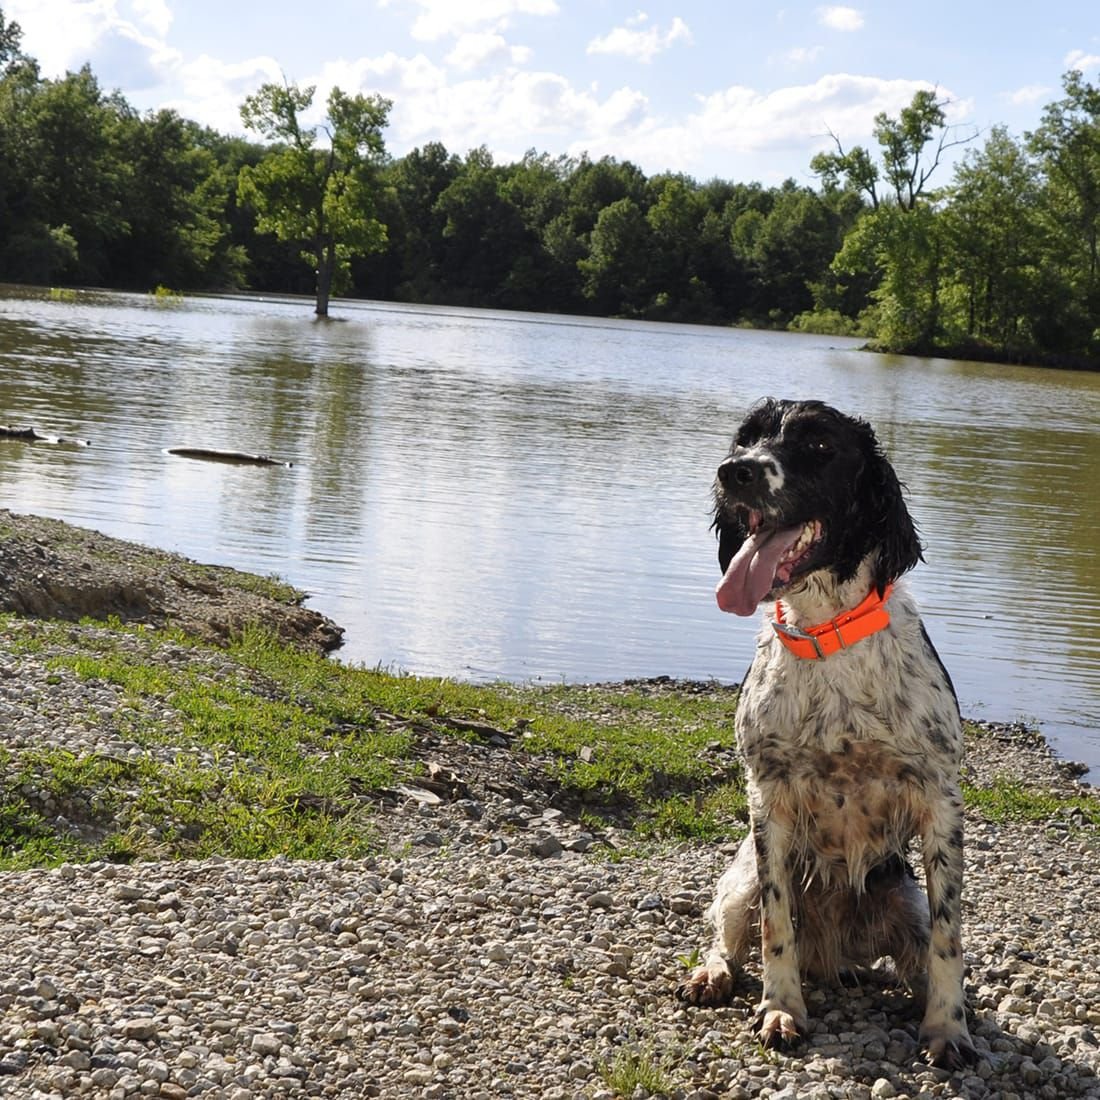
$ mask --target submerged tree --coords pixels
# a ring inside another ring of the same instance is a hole
[[[376,216],[375,198],[379,170],[386,156],[382,134],[392,102],[379,96],[349,95],[334,87],[328,99],[326,119],[317,127],[304,127],[300,118],[312,105],[315,87],[268,83],[246,99],[240,110],[244,125],[276,144],[259,164],[240,169],[239,198],[256,209],[258,230],[302,245],[302,257],[316,268],[316,315],[327,318],[330,296],[347,273],[349,259],[381,250],[386,243],[386,227]],[[327,136],[327,147],[317,145],[318,128]]]

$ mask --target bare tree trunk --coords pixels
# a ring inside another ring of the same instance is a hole
[[[319,257],[319,265],[317,273],[317,287],[315,312],[318,317],[327,318],[332,285],[335,268],[335,242],[329,241],[317,250]]]

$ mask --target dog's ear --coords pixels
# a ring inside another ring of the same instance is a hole
[[[879,548],[873,581],[880,594],[890,582],[914,567],[923,560],[922,545],[915,525],[906,506],[904,488],[869,426],[865,425],[865,462],[862,480],[867,518],[873,526],[873,537]]]

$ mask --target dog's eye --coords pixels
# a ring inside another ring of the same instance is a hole
[[[808,447],[809,451],[814,454],[820,456],[825,456],[831,454],[833,449],[831,445],[827,440],[821,439],[809,440]]]

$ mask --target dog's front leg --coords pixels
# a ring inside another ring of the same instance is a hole
[[[963,818],[961,797],[957,790],[949,791],[931,807],[921,836],[930,916],[931,941],[928,956],[927,1005],[920,1031],[920,1040],[931,1064],[948,1069],[957,1069],[976,1059],[966,1024],[963,985],[963,957],[961,945],[961,896],[963,876]]]
[[[760,890],[763,981],[763,994],[756,1020],[761,1042],[766,1046],[781,1046],[796,1041],[806,1029],[807,1014],[802,992],[793,918],[792,886],[788,857],[792,842],[791,828],[770,813],[753,813],[752,826]]]

